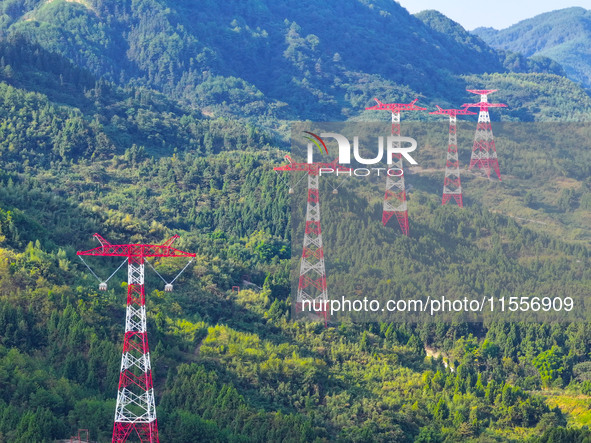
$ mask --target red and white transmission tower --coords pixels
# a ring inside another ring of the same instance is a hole
[[[466,108],[475,107],[479,107],[479,114],[469,169],[471,169],[475,166],[484,169],[488,178],[490,178],[491,168],[494,169],[500,181],[501,179],[491,122],[489,112],[489,108],[507,107],[507,104],[497,104],[489,103],[487,95],[498,90],[495,89],[491,90],[466,90],[469,92],[480,95],[480,103],[472,103],[463,104],[462,107]]]
[[[174,236],[161,245],[143,244],[111,244],[98,234],[93,235],[102,245],[90,250],[77,252],[77,256],[95,256],[126,257],[128,265],[128,284],[125,332],[112,440],[113,443],[126,442],[134,430],[142,442],[155,443],[159,442],[149,349],[148,344],[144,281],[144,266],[147,257],[189,257],[194,258],[195,254],[181,251],[170,246],[179,236]],[[173,281],[165,285],[165,291],[170,292],[177,275]],[[107,290],[106,281],[99,284],[99,289]]]
[[[393,215],[395,214],[404,235],[409,236],[409,226],[404,173],[399,176],[392,177],[387,174],[386,187],[383,207],[382,222],[384,227]],[[386,104],[381,102],[376,98],[374,99],[378,104],[375,106],[366,108],[366,110],[386,110],[392,113],[392,135],[400,136],[400,115],[402,111],[411,111],[428,110],[425,108],[419,107],[414,104],[418,101],[418,98],[407,104],[399,103],[394,103]],[[393,154],[393,167],[403,171],[402,154]],[[400,141],[394,141],[395,148],[400,148]]]
[[[457,119],[456,115],[476,115],[476,113],[468,110],[467,108],[461,109],[443,109],[436,105],[438,110],[434,112],[430,112],[430,114],[449,115],[449,135],[445,174],[442,199],[442,205],[445,205],[452,197],[461,209],[463,207],[462,190],[461,185],[459,163],[457,145],[457,130],[456,125]]]
[[[290,157],[286,156],[288,164],[280,167],[275,167],[274,171],[307,172],[308,176],[308,187],[305,231],[302,256],[300,262],[300,267],[296,305],[296,314],[302,310],[302,303],[307,300],[311,302],[312,306],[321,306],[322,310],[314,310],[321,313],[327,326],[328,314],[326,307],[328,299],[325,264],[320,219],[319,180],[319,170],[325,168],[341,172],[350,171],[351,169],[341,165],[335,160],[331,163],[294,163]],[[290,193],[294,192],[290,188]]]

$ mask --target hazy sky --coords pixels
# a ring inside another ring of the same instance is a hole
[[[427,9],[435,9],[457,22],[469,31],[482,25],[499,29],[503,29],[524,19],[532,17],[541,13],[573,6],[581,6],[587,9],[591,9],[591,0],[539,0],[535,1],[529,0],[497,0],[476,2],[472,0],[396,0],[412,14]]]

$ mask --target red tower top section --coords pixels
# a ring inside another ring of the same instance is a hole
[[[195,257],[196,254],[182,251],[171,247],[171,244],[180,236],[176,235],[160,245],[146,244],[126,244],[114,245],[110,243],[97,233],[93,235],[101,244],[101,246],[87,251],[78,251],[76,255],[83,256],[108,256],[131,257]]]
[[[467,90],[467,91],[481,96],[481,101],[478,103],[466,103],[461,106],[465,108],[478,107],[482,111],[488,111],[489,108],[507,107],[507,104],[494,104],[488,102],[487,95],[498,90],[492,89],[490,90]]]
[[[447,115],[451,116],[462,115],[476,115],[477,113],[470,111],[469,111],[467,107],[462,109],[444,109],[437,105],[436,106],[438,110],[434,112],[430,112],[429,114]]]
[[[367,110],[385,110],[396,113],[402,111],[412,111],[427,110],[427,108],[420,107],[415,105],[418,100],[418,98],[414,100],[407,104],[401,103],[392,103],[388,104],[380,102],[377,98],[373,98],[377,102],[376,106],[364,108]]]
[[[487,95],[492,93],[498,91],[497,89],[492,89],[488,90],[466,90],[469,92],[480,95]]]

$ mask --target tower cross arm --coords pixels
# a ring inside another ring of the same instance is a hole
[[[286,154],[285,159],[289,162],[285,165],[272,168],[276,171],[306,171],[308,170],[310,165],[307,163],[300,163],[294,162],[290,156]]]
[[[484,89],[480,90],[476,89],[467,89],[467,92],[470,92],[479,95],[487,95],[492,93],[498,91],[498,89]]]
[[[481,102],[477,103],[466,103],[462,105],[462,107],[467,108],[474,107],[478,107],[482,109],[494,108],[503,107],[507,107],[507,105],[506,104],[496,103]]]
[[[171,247],[171,244],[178,238],[178,235],[173,236],[161,245],[147,244],[112,244],[97,234],[93,236],[98,239],[101,244],[99,247],[84,251],[77,251],[77,255],[82,256],[107,256],[130,257],[195,257],[196,254],[187,252]]]
[[[308,171],[309,167],[309,163],[290,163],[284,166],[274,167],[275,172],[276,171]]]
[[[462,109],[444,109],[436,105],[437,109],[439,110],[431,112],[428,114],[447,115],[453,116],[458,115],[475,115],[478,114],[474,112],[469,110],[467,106]]]
[[[426,108],[420,107],[415,104],[418,100],[418,98],[414,100],[409,103],[383,103],[376,98],[374,99],[377,103],[377,105],[370,107],[364,108],[367,110],[386,110],[391,112],[410,111],[417,111],[421,110],[423,111],[428,109]]]
[[[85,251],[77,251],[77,255],[82,256],[107,256],[130,257],[195,257],[196,254],[183,251],[167,246],[162,245],[140,244],[123,244],[121,245],[108,245],[99,247]]]
[[[351,170],[351,168],[338,163],[338,159],[336,159],[330,163],[318,162],[313,163],[301,162],[295,162],[288,156],[285,157],[289,164],[282,166],[273,168],[276,171],[302,171],[314,174],[318,172],[320,168],[330,168],[336,171],[337,170],[342,172]]]

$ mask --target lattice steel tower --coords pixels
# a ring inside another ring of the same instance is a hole
[[[492,128],[489,112],[489,108],[507,107],[507,104],[493,104],[488,102],[488,94],[498,91],[495,89],[490,90],[466,90],[469,92],[480,95],[480,103],[464,104],[461,106],[465,108],[475,107],[479,107],[479,114],[469,169],[471,169],[475,166],[484,170],[488,178],[490,178],[491,168],[494,169],[500,182],[501,178]]]
[[[98,234],[93,235],[102,245],[91,250],[76,252],[80,256],[99,256],[126,257],[128,265],[127,303],[124,340],[113,432],[112,443],[125,442],[135,432],[142,442],[159,443],[153,384],[147,333],[144,279],[146,257],[195,257],[195,254],[184,252],[171,247],[172,243],[179,237],[175,235],[161,245],[141,244],[128,244],[112,245]],[[102,290],[107,290],[105,281],[98,286]],[[165,286],[166,291],[172,291],[172,283]]]
[[[461,109],[443,109],[437,105],[438,110],[429,114],[449,115],[449,129],[448,148],[442,198],[442,205],[445,205],[452,197],[461,209],[463,206],[462,189],[461,184],[459,162],[457,146],[457,129],[456,125],[457,119],[456,115],[476,115],[476,113],[468,110],[467,108]]]
[[[308,187],[305,229],[302,255],[300,261],[298,288],[296,299],[296,313],[301,312],[303,301],[310,301],[312,305],[322,307],[322,311],[318,310],[323,317],[326,325],[328,321],[328,313],[326,309],[326,304],[328,300],[324,254],[320,216],[319,179],[320,168],[329,168],[335,171],[350,171],[350,168],[338,164],[336,159],[333,163],[294,163],[290,157],[286,155],[287,165],[274,168],[274,171],[307,172],[308,178]],[[310,152],[311,145],[307,148]]]
[[[395,215],[399,223],[402,233],[407,236],[409,235],[409,227],[408,212],[404,174],[398,176],[393,176],[387,175],[382,218],[382,222],[384,226],[386,225],[393,215]],[[366,108],[366,110],[386,110],[392,113],[392,135],[400,136],[400,115],[402,111],[413,111],[426,110],[428,109],[416,106],[417,98],[408,104],[398,103],[393,103],[387,104],[380,102],[376,97],[375,101],[379,104],[375,106]],[[393,160],[392,167],[403,171],[402,154],[393,154]],[[394,145],[395,148],[400,148],[400,142],[395,140]]]

